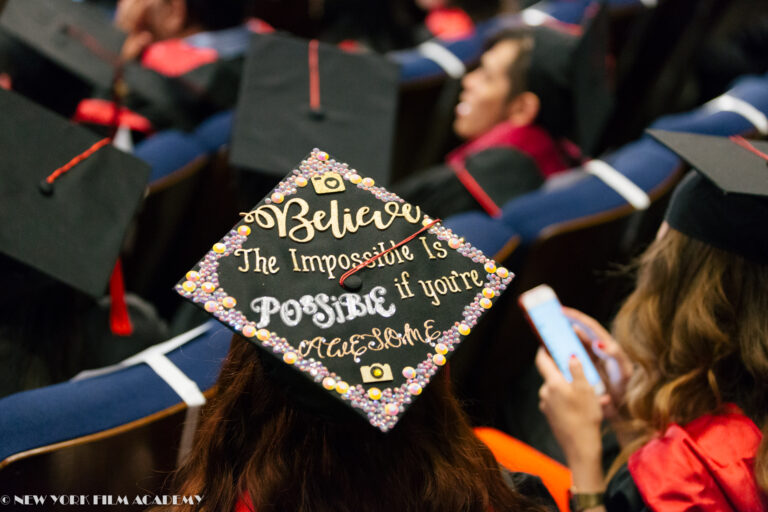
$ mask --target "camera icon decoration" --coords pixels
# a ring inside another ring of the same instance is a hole
[[[337,172],[327,172],[320,176],[315,176],[311,178],[312,184],[315,191],[318,195],[336,193],[345,191],[345,186],[343,178]]]
[[[360,369],[363,383],[370,383],[390,381],[394,380],[390,364],[383,364],[375,363],[367,366],[361,366]]]

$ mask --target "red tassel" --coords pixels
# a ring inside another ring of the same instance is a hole
[[[125,288],[123,276],[121,260],[117,259],[110,281],[110,295],[111,299],[110,318],[110,327],[113,334],[117,336],[129,336],[133,334],[133,329],[128,312],[125,297]]]

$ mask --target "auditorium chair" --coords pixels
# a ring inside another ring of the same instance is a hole
[[[8,396],[0,400],[0,486],[4,495],[108,495],[133,497],[146,494],[172,494],[167,478],[189,451],[201,408],[209,395],[229,346],[231,331],[213,320],[182,335],[150,348],[114,367],[84,373],[70,381]],[[109,506],[109,510],[141,510],[141,507]]]

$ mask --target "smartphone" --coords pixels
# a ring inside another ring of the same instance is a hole
[[[562,306],[553,289],[546,285],[540,285],[520,295],[519,302],[534,330],[560,370],[569,382],[573,380],[569,370],[569,359],[573,354],[579,359],[587,379],[598,395],[604,394],[606,390],[603,382],[587,351],[573,329],[570,321],[562,311]]]

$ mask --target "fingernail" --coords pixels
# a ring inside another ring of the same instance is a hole
[[[603,350],[606,348],[606,344],[602,341],[598,340],[596,343],[596,345],[599,349]]]
[[[571,361],[573,361],[577,359],[577,356],[574,354],[573,353],[570,357]]]

